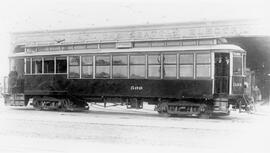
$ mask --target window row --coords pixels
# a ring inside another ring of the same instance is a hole
[[[177,72],[179,73],[179,77],[188,77],[193,78],[196,73],[196,77],[200,77],[209,78],[211,74],[211,58],[210,54],[207,53],[203,54],[180,54],[177,60],[177,54],[151,55],[117,55],[109,56],[111,55],[83,56],[69,56],[69,78],[93,78],[95,74],[95,78],[129,78],[133,79],[148,78],[154,78],[158,79],[163,78],[168,78],[177,79]]]
[[[140,42],[134,42],[134,45],[132,45],[136,48],[137,47],[164,47],[169,46],[167,47],[172,46],[188,46],[205,45],[210,45],[217,44],[217,43],[216,39],[203,39],[201,40],[176,40],[162,41]]]
[[[51,73],[67,73],[67,58],[65,57],[48,57],[40,58],[42,57],[39,57],[35,58],[26,58],[25,61],[25,74],[34,74]]]
[[[94,44],[86,44],[70,45],[66,45],[52,46],[48,46],[34,47],[30,47],[26,48],[26,52],[41,52],[52,51],[69,50],[77,50],[92,49],[96,49],[100,48],[101,49],[105,49],[116,48],[116,43],[102,43],[100,44],[96,43]]]
[[[94,56],[90,55],[78,56],[69,56],[67,65],[67,57],[47,57],[25,58],[25,74],[58,74],[67,73],[67,69],[69,66],[68,72],[69,78],[132,78],[136,79],[145,78],[154,78],[158,79],[163,78],[170,78],[174,79],[178,77],[202,77],[209,78],[211,75],[211,57],[209,53],[199,53],[195,54],[191,53],[177,55],[178,54],[171,54],[136,55],[98,55]]]
[[[32,47],[28,47],[26,48],[26,52],[40,52],[51,51],[70,50],[75,50],[94,49],[110,49],[117,48],[117,44],[115,43],[94,43],[92,44],[82,44],[68,45],[48,46]],[[185,46],[204,45],[211,45],[219,43],[214,39],[203,39],[201,40],[180,40],[160,41],[151,41],[137,42],[133,42],[131,46],[132,47],[136,48],[143,47],[153,47],[180,46]]]

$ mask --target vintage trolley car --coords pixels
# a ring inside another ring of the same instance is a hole
[[[220,39],[212,38],[206,39],[194,39],[154,40],[115,42],[95,42],[75,43],[69,44],[56,42],[56,44],[15,46],[10,57],[10,73],[6,83],[9,87],[4,94],[6,104],[26,106],[30,100],[32,104],[36,109],[75,110],[81,110],[88,109],[88,103],[92,102],[97,103],[102,103],[111,102],[117,104],[126,104],[128,108],[142,108],[143,102],[147,102],[156,106],[155,110],[162,114],[203,115],[229,115],[229,105],[235,105],[243,97],[244,91],[245,51],[236,45],[223,43]]]

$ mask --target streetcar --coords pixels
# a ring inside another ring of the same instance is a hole
[[[9,57],[10,61],[10,72],[5,81],[6,89],[4,95],[6,105],[21,106],[27,106],[29,102],[35,108],[39,110],[55,110],[72,111],[85,110],[89,109],[89,103],[107,103],[112,103],[116,105],[125,105],[129,108],[142,109],[145,102],[151,105],[155,105],[155,109],[159,114],[208,116],[215,115],[229,115],[229,107],[237,103],[243,99],[244,91],[244,87],[246,56],[246,52],[241,48],[233,44],[222,43],[216,38],[207,39],[154,40],[140,41],[83,43],[43,45],[16,46]]]

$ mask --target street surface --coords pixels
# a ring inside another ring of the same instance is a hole
[[[227,152],[258,152],[256,153],[270,152],[270,126],[269,121],[270,117],[270,106],[258,106],[256,114],[240,113],[237,111],[233,111],[230,116],[211,119],[199,119],[195,117],[170,117],[160,116],[152,110],[154,107],[150,105],[145,106],[143,110],[129,110],[122,106],[104,108],[96,105],[90,106],[90,111],[82,112],[67,112],[37,111],[30,107],[8,107],[4,106],[1,98],[0,109],[0,153],[12,152],[19,153],[41,152],[42,153],[54,152],[58,153],[93,152],[171,152],[198,152],[202,153],[207,152]]]

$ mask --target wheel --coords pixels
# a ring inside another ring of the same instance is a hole
[[[66,112],[68,107],[68,101],[65,99],[64,99],[60,101],[61,103],[61,105],[59,109],[61,111]]]
[[[160,116],[168,117],[171,116],[168,112],[168,104],[166,103],[162,103],[158,105],[157,108],[157,112],[158,112]]]
[[[33,102],[33,106],[35,110],[40,110],[38,111],[42,110],[42,105],[41,104],[42,102],[37,100]]]
[[[199,118],[202,119],[210,119],[212,115],[209,113],[201,113],[200,115],[199,113]]]
[[[172,115],[167,112],[162,112],[158,111],[159,115],[163,117],[170,117]]]

